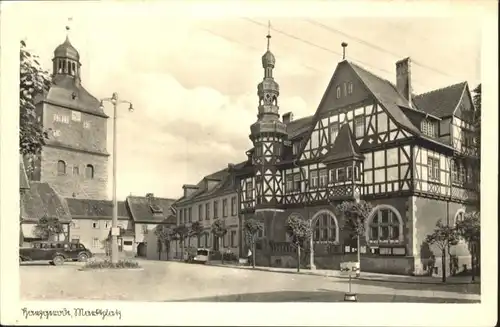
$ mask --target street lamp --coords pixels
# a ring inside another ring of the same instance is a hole
[[[112,226],[111,233],[111,263],[118,263],[118,242],[117,238],[120,232],[117,226],[118,224],[118,211],[116,190],[117,154],[116,132],[117,130],[116,126],[117,118],[117,109],[118,105],[123,104],[129,104],[129,111],[133,113],[134,109],[132,103],[128,101],[119,99],[118,94],[114,92],[111,98],[107,98],[101,99],[100,109],[104,111],[104,102],[110,102],[113,106],[113,147],[112,151],[113,159],[113,178],[112,176],[113,184],[113,188],[112,192],[113,200]]]

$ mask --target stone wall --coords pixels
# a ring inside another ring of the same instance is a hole
[[[62,197],[72,197],[103,200],[107,198],[108,162],[108,157],[76,151],[45,146],[42,151],[41,156],[41,182],[48,182]],[[90,179],[85,177],[85,168],[88,164],[92,165],[94,169],[94,178]],[[66,173],[59,176],[57,167],[59,159],[66,163]],[[73,169],[77,166],[78,172]]]

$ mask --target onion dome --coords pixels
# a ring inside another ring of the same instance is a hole
[[[263,68],[272,67],[274,68],[276,60],[274,55],[273,55],[271,51],[268,50],[262,57],[262,64]]]
[[[54,52],[54,56],[55,58],[59,57],[71,59],[77,61],[79,61],[80,57],[78,52],[75,47],[74,48],[70,41],[68,37],[66,37],[66,40],[56,48]]]

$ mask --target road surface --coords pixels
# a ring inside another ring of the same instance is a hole
[[[142,270],[126,270],[80,271],[81,263],[67,263],[62,266],[53,266],[43,263],[25,263],[20,266],[21,300],[40,300],[44,299],[57,300],[68,299],[93,300],[170,301],[232,301],[255,302],[336,302],[343,301],[345,293],[348,289],[348,280],[339,278],[260,271],[245,269],[199,265],[174,262],[139,260]],[[479,285],[432,285],[397,283],[374,281],[353,281],[352,291],[358,294],[358,302],[416,302],[439,303],[461,303],[480,302]]]

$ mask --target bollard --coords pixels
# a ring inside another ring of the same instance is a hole
[[[348,271],[349,273],[349,290],[344,296],[344,302],[357,302],[357,294],[353,293],[351,290],[351,271],[353,270],[347,267],[344,269],[341,270],[344,271]]]

